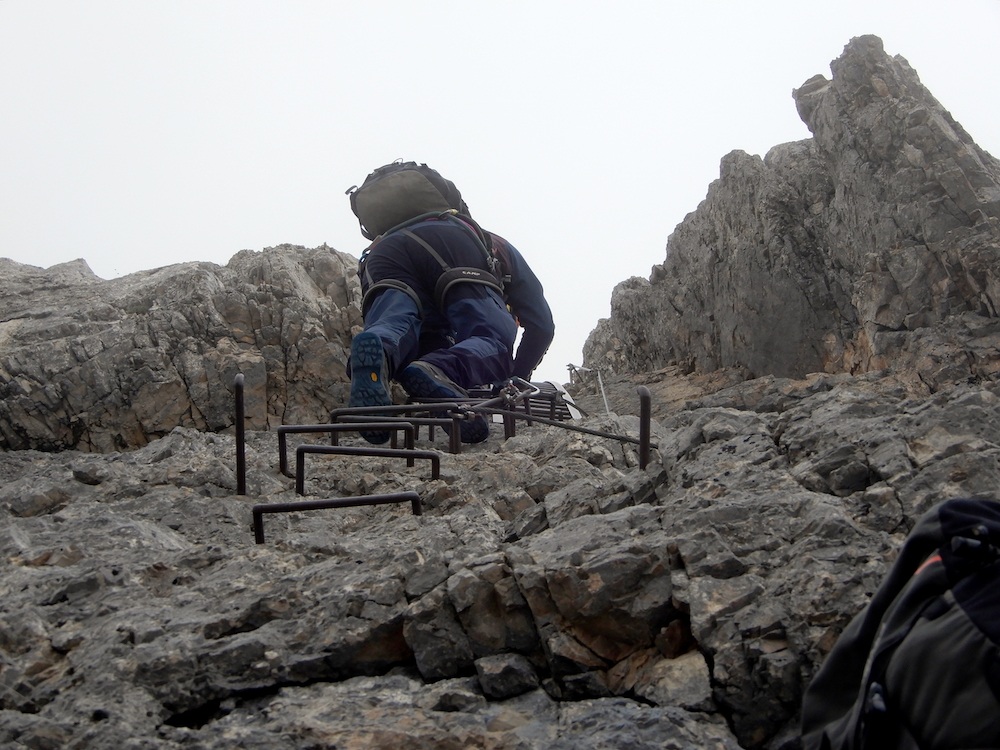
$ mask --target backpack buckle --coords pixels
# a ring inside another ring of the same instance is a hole
[[[885,714],[887,710],[884,687],[879,683],[873,682],[869,687],[866,699],[866,713],[872,713]]]

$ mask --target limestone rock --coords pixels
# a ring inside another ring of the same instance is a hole
[[[832,80],[815,76],[794,92],[797,111],[814,136],[808,140],[776,146],[762,158],[737,151],[723,157],[719,179],[710,185],[706,200],[678,226],[668,240],[664,262],[654,267],[649,280],[634,278],[620,283],[613,293],[611,317],[600,322],[584,348],[584,365],[608,372],[625,373],[655,370],[671,365],[703,373],[723,368],[742,368],[751,376],[800,377],[812,372],[865,372],[895,367],[925,381],[932,389],[943,379],[976,378],[997,370],[998,257],[1000,253],[1000,163],[981,149],[921,83],[904,58],[887,56],[879,39],[870,36],[853,39],[832,66]]]
[[[441,480],[429,480],[421,468],[375,458],[336,458],[312,463],[305,492],[316,498],[353,486],[375,494],[415,488],[426,500],[423,517],[399,505],[281,514],[267,518],[267,544],[253,544],[251,506],[295,499],[294,483],[278,473],[275,434],[252,430],[247,443],[249,497],[235,494],[235,438],[181,427],[135,451],[105,453],[13,451],[1,453],[0,594],[0,729],[4,742],[82,744],[226,747],[253,734],[262,746],[283,733],[360,744],[393,727],[401,701],[413,706],[412,731],[436,747],[470,740],[490,716],[535,748],[566,731],[568,716],[610,745],[763,747],[794,730],[802,689],[845,624],[875,589],[912,521],[938,499],[972,494],[1000,499],[1000,385],[956,383],[931,396],[913,394],[893,378],[872,376],[799,380],[761,379],[714,391],[656,418],[654,464],[641,471],[607,437],[575,436],[588,456],[604,446],[611,458],[604,487],[564,474],[536,505],[557,507],[546,528],[510,535],[518,519],[503,520],[504,497],[476,478],[510,465],[540,467],[561,459],[567,438],[563,428],[535,425],[505,443],[499,435],[459,455],[445,454]],[[526,491],[537,478],[526,471],[503,475],[507,491]],[[373,709],[353,716],[351,690],[370,696]],[[626,489],[631,503],[602,504]],[[564,498],[576,486],[576,512]],[[632,385],[609,380],[612,391]]]
[[[333,405],[343,400],[346,356],[353,327],[360,323],[355,259],[325,247],[310,250],[286,245],[259,252],[245,251],[236,255],[225,268],[207,263],[187,263],[109,280],[97,279],[82,260],[44,271],[0,258],[5,290],[0,306],[0,448],[56,450],[67,448],[104,451],[139,447],[179,426],[217,431],[232,426],[232,383],[236,372],[245,372],[250,387],[246,398],[257,428],[289,422],[324,421]]]

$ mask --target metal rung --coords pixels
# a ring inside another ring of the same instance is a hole
[[[458,454],[461,421],[469,412],[503,417],[506,438],[513,437],[516,419],[555,425],[566,429],[639,445],[639,469],[647,468],[652,445],[650,441],[651,393],[644,385],[637,388],[640,401],[640,435],[638,439],[594,430],[564,423],[569,419],[579,419],[577,407],[562,389],[551,383],[530,383],[514,378],[499,396],[438,403],[426,402],[401,406],[345,408],[331,412],[331,422],[342,419],[338,424],[316,425],[287,425],[278,428],[280,470],[287,477],[287,433],[330,433],[333,446],[301,445],[296,450],[296,492],[304,495],[305,455],[310,453],[398,458],[406,458],[408,466],[414,466],[415,458],[430,460],[432,464],[432,480],[440,477],[440,452],[413,449],[417,425],[449,426],[451,451]],[[255,536],[258,544],[263,542],[262,514],[301,510],[371,505],[410,501],[415,515],[421,515],[419,496],[414,492],[392,494],[256,505],[253,510]],[[239,372],[234,379],[237,494],[246,495],[244,375]],[[341,446],[336,444],[338,433],[347,431],[391,431],[393,448]],[[404,432],[406,449],[395,448],[398,431]],[[548,412],[548,417],[536,416],[531,402],[546,406],[538,412]],[[420,417],[414,415],[444,412],[447,417]]]
[[[376,422],[355,422],[347,424],[293,425],[282,425],[277,428],[279,457],[279,469],[282,474],[288,477],[295,477],[288,469],[287,446],[287,434],[308,434],[327,433],[331,434],[331,444],[337,445],[337,437],[340,432],[381,431],[392,433],[391,448],[397,448],[396,433],[400,431],[404,432],[404,449],[413,450],[416,433],[416,427],[408,421],[395,421],[388,423],[381,420]],[[408,457],[407,466],[412,467],[414,463],[413,457]]]

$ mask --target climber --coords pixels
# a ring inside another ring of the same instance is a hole
[[[361,186],[348,191],[363,234],[373,241],[358,263],[363,295],[364,331],[353,338],[351,353],[351,407],[390,405],[389,379],[397,380],[412,398],[466,399],[470,388],[498,385],[515,376],[528,379],[547,349],[555,330],[541,284],[522,256],[507,240],[479,229],[455,185],[424,165],[396,162],[374,171]],[[461,422],[462,442],[480,442],[488,438],[489,422],[480,414]],[[370,442],[386,442],[389,432],[361,433]],[[525,328],[516,358],[513,354],[518,320]]]

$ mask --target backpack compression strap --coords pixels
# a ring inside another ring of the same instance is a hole
[[[443,272],[436,284],[434,292],[435,300],[439,308],[444,309],[444,304],[447,294],[454,285],[460,283],[474,283],[484,285],[496,291],[498,295],[503,296],[503,289],[492,272],[485,269],[470,267],[450,267],[430,244],[408,229],[402,229],[401,232],[418,243],[442,266]]]

